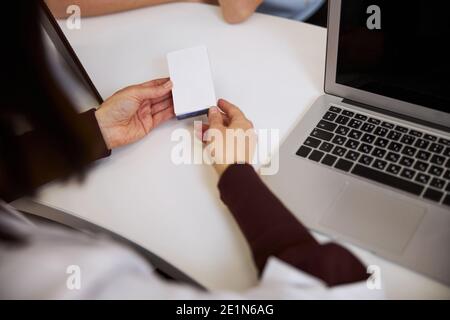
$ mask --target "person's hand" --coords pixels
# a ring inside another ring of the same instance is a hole
[[[135,142],[147,135],[151,130],[160,124],[174,116],[173,103],[171,91],[172,87],[172,82],[167,78],[150,81],[140,84],[127,87],[117,92],[105,101],[95,113],[99,126],[106,144],[109,149],[115,148]]]
[[[221,8],[223,16],[226,22],[233,24],[240,23],[244,21],[250,17],[256,10],[261,4],[264,0],[217,0]]]
[[[210,108],[208,116],[210,125],[203,128],[205,132],[203,136],[204,143],[207,143],[207,147],[212,145],[211,152],[212,159],[214,162],[214,167],[220,176],[226,170],[229,165],[236,163],[251,163],[255,150],[257,141],[255,132],[253,129],[253,125],[245,116],[239,108],[221,98],[218,102],[218,107],[214,107]]]

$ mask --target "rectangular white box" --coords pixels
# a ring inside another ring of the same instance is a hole
[[[173,96],[175,113],[178,119],[183,119],[207,113],[209,108],[217,104],[208,54],[206,46],[197,47],[185,49],[168,53],[167,58],[170,76],[173,86],[172,90]]]

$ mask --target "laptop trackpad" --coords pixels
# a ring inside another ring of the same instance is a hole
[[[371,248],[377,249],[395,254],[401,254],[416,230],[425,213],[425,208],[407,202],[390,194],[386,191],[381,191],[377,188],[356,183],[350,183],[342,195],[336,202],[336,204],[330,207],[321,219],[319,223],[323,226],[345,236],[349,236],[360,242],[367,245]]]

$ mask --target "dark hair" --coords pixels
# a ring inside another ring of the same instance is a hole
[[[43,43],[42,30],[39,20],[39,1],[22,0],[6,1],[2,6],[3,15],[9,18],[0,19],[1,40],[4,44],[0,61],[1,66],[2,90],[0,101],[0,190],[8,190],[8,194],[13,195],[29,194],[33,192],[33,178],[29,151],[25,150],[19,130],[18,123],[27,123],[32,129],[37,130],[44,139],[49,148],[58,160],[58,164],[72,172],[81,170],[87,162],[88,135],[73,119],[77,114],[70,101],[53,79],[48,67]],[[4,194],[0,194],[0,198],[5,198]]]

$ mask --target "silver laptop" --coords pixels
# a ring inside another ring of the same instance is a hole
[[[413,1],[411,8],[398,1],[365,1],[329,0],[329,23],[326,67],[325,94],[317,100],[289,135],[280,148],[280,168],[278,174],[262,177],[271,189],[300,220],[309,227],[329,236],[356,244],[386,258],[444,283],[450,286],[450,62],[446,43],[450,36],[446,4],[427,5],[424,1]]]

